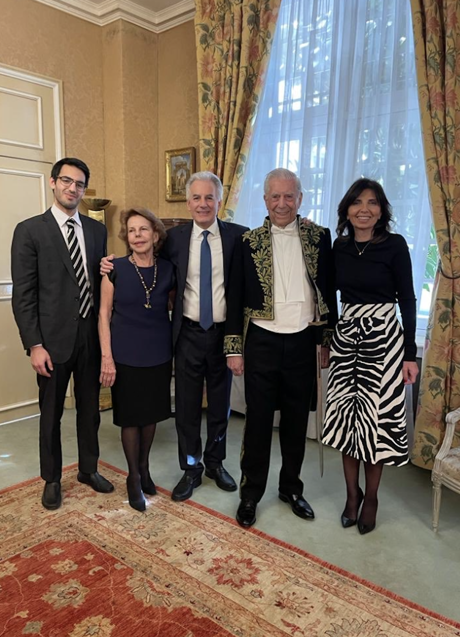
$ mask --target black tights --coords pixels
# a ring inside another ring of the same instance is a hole
[[[149,471],[149,456],[156,429],[156,423],[142,427],[126,427],[122,428],[121,436],[123,448],[128,465],[128,474],[127,482],[128,486],[133,493],[141,491],[141,484],[148,484],[151,479]]]
[[[377,494],[381,478],[383,467],[383,463],[372,464],[368,462],[363,462],[365,475],[366,486],[363,501],[363,494],[359,484],[359,479],[360,461],[343,453],[342,455],[344,472],[347,492],[347,500],[344,512],[345,516],[353,519],[357,518],[359,507],[362,500],[363,502],[360,519],[363,524],[368,525],[375,523],[378,504]]]

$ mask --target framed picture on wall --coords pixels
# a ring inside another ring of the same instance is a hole
[[[166,201],[186,201],[186,191],[185,186],[191,174],[195,172],[195,147],[190,147],[165,152],[166,164]]]

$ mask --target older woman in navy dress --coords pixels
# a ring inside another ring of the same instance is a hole
[[[149,471],[149,455],[156,429],[156,423],[171,416],[170,387],[172,368],[172,349],[171,326],[168,311],[168,297],[175,284],[173,268],[170,262],[159,257],[158,253],[166,237],[163,223],[148,209],[134,208],[122,212],[120,217],[121,227],[119,237],[124,240],[130,252],[128,256],[115,259],[113,271],[102,280],[99,328],[102,356],[100,381],[104,387],[112,387],[113,416],[114,424],[121,427],[121,438],[128,465],[127,490],[130,505],[137,510],[144,511],[146,507],[144,493],[155,496],[156,490]]]

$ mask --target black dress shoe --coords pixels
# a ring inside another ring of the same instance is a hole
[[[183,501],[188,499],[192,496],[194,488],[196,488],[201,485],[202,481],[201,474],[193,476],[189,474],[185,473],[179,482],[174,488],[171,496],[172,500],[177,501]]]
[[[350,518],[345,515],[345,509],[341,516],[341,523],[343,528],[349,528],[357,524],[357,518]],[[359,513],[359,510],[364,497],[364,495],[361,489],[360,490],[358,496],[358,504],[357,513]]]
[[[139,484],[135,485],[131,485],[128,477],[126,481],[127,488],[129,505],[134,509],[140,512],[144,512],[146,509],[146,502],[142,491],[140,488]]]
[[[283,494],[279,491],[279,497],[282,501],[290,504],[294,514],[304,519],[314,519],[315,517],[313,510],[309,504],[303,497],[302,495],[290,494]]]
[[[84,473],[79,471],[77,476],[77,480],[82,483],[86,484],[92,487],[96,492],[103,493],[109,493],[114,491],[114,486],[110,482],[97,472],[93,473]]]
[[[241,527],[247,528],[251,527],[256,521],[256,515],[257,502],[253,500],[246,499],[242,499],[236,513],[236,519],[238,523]]]
[[[152,479],[149,474],[148,480],[145,482],[141,480],[141,484],[142,490],[145,494],[152,495],[152,496],[157,495],[157,492],[156,487]]]
[[[42,504],[45,508],[49,510],[53,510],[58,509],[61,505],[61,486],[59,482],[46,482],[43,492],[42,497]]]
[[[237,486],[234,480],[231,476],[222,465],[214,468],[206,468],[205,473],[206,476],[214,480],[219,488],[226,491],[233,491],[237,490]]]

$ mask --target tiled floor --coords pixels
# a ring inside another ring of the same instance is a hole
[[[441,614],[460,621],[460,497],[444,488],[439,532],[435,535],[431,528],[431,490],[430,473],[410,465],[399,469],[385,468],[379,499],[380,505],[376,531],[361,537],[356,528],[342,529],[339,518],[344,504],[344,491],[340,453],[325,448],[325,474],[322,479],[319,473],[317,445],[312,441],[308,442],[302,478],[305,484],[305,496],[316,511],[316,519],[312,522],[299,519],[277,498],[277,475],[281,464],[276,430],[274,434],[271,471],[267,491],[258,508],[255,528],[294,545],[328,562],[343,568]],[[0,488],[6,487],[39,474],[38,457],[38,418],[0,426]],[[158,485],[171,491],[181,475],[177,458],[177,446],[174,420],[159,424],[151,455],[152,476]],[[194,500],[233,518],[239,501],[238,494],[221,492],[210,479],[204,477],[202,486],[194,491]],[[123,469],[126,465],[119,439],[119,430],[111,424],[111,410],[102,413],[100,436],[101,459]],[[236,415],[230,419],[226,467],[235,478],[239,479],[239,452],[244,419]],[[65,411],[62,429],[64,464],[76,461],[76,441],[73,410]],[[124,499],[125,494],[113,494]]]

